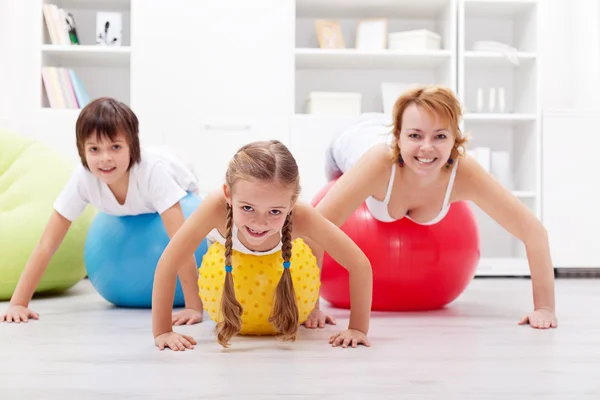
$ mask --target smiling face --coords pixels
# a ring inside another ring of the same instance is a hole
[[[403,114],[400,134],[398,145],[405,166],[409,168],[420,175],[425,175],[429,174],[433,171],[437,171],[445,165],[450,157],[455,144],[455,140],[454,135],[446,123],[440,119],[438,115],[429,112],[423,108],[415,104],[410,104],[405,110]]]
[[[394,122],[392,144],[392,160],[397,163],[401,157],[404,166],[410,171],[422,176],[438,173],[443,168],[449,166],[449,159],[452,158],[452,163],[465,153],[465,146],[467,139],[460,130],[459,124],[462,114],[461,105],[451,89],[437,85],[425,85],[408,90],[401,95],[394,104],[393,117]]]
[[[125,135],[118,132],[112,140],[106,135],[91,135],[85,142],[84,146],[86,163],[91,173],[101,181],[109,185],[117,184],[127,173],[130,165],[130,148],[127,142]]]
[[[270,181],[249,180],[239,179],[230,192],[226,185],[224,189],[227,200],[233,211],[233,221],[247,243],[252,246],[260,246],[271,241],[278,242],[280,237],[280,233],[287,217],[293,205],[295,194],[294,188]]]
[[[97,178],[106,183],[114,183],[124,176],[128,169],[141,161],[141,151],[139,137],[137,117],[128,106],[111,98],[102,97],[94,100],[82,109],[76,123],[76,140],[78,152],[83,166],[91,171]]]

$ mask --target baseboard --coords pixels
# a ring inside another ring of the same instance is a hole
[[[582,268],[555,268],[555,276],[558,278],[579,278],[596,279],[600,279],[600,268]]]

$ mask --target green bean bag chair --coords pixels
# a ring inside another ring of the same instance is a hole
[[[10,300],[27,261],[41,237],[53,209],[53,204],[76,166],[59,153],[39,142],[16,134],[0,130],[0,300]],[[66,237],[52,259],[36,289],[36,293],[49,292],[59,292],[69,289],[85,276],[84,255],[84,245],[86,234],[96,212],[92,207],[88,207],[85,211],[72,225]]]

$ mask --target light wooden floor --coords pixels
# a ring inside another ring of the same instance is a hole
[[[331,348],[326,341],[331,332],[347,324],[347,310],[332,310],[338,319],[338,326],[317,330],[302,329],[297,343],[283,344],[272,338],[235,338],[230,349],[222,349],[213,338],[214,323],[210,321],[177,330],[193,335],[199,343],[194,350],[182,352],[160,351],[153,346],[149,310],[114,309],[95,293],[88,281],[82,281],[66,295],[34,300],[32,307],[42,319],[26,324],[0,324],[0,399],[23,399],[280,399],[284,398],[363,399],[600,399],[600,280],[557,280],[559,329],[542,331],[515,324],[531,303],[530,281],[518,279],[476,279],[459,299],[444,311],[416,314],[373,314],[370,336],[372,347],[353,349]],[[0,303],[0,310],[5,311],[7,303]]]

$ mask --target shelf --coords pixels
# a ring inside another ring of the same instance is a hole
[[[464,0],[465,6],[465,16],[471,18],[499,18],[514,17],[535,7],[538,2],[537,0]]]
[[[435,18],[440,15],[451,2],[448,0],[430,0],[426,1],[402,0],[371,0],[367,2],[363,0],[296,0],[296,12],[298,17],[303,18],[370,18],[381,17],[392,18],[396,17],[407,18]]]
[[[465,62],[467,62],[471,65],[478,65],[487,67],[508,66],[518,68],[519,66],[510,62],[506,55],[502,53],[492,52],[470,51],[465,51],[464,58],[465,56]],[[532,62],[537,58],[537,54],[532,52],[517,52],[517,58],[520,65],[523,64]]]
[[[92,67],[101,66],[126,67],[130,64],[131,49],[129,46],[113,47],[107,47],[92,45],[66,45],[64,46],[47,44],[42,46],[42,52],[44,56],[48,57],[48,61],[46,64],[52,63],[53,64],[59,63],[71,66],[88,66]]]
[[[530,272],[527,258],[481,258],[476,272],[476,276],[530,276]]]
[[[362,69],[366,68],[379,69],[394,69],[404,67],[433,68],[437,67],[449,61],[452,53],[448,50],[444,50],[413,52],[393,51],[389,50],[379,51],[361,51],[354,49],[326,49],[298,48],[296,51],[296,69]]]
[[[131,7],[131,0],[48,0],[47,3],[55,4],[62,8],[75,9],[112,10],[116,11],[119,10],[129,10]]]
[[[509,124],[507,125],[515,124],[532,122],[536,121],[537,117],[536,114],[518,113],[472,113],[467,113],[463,115],[464,122],[482,122],[498,124]]]

